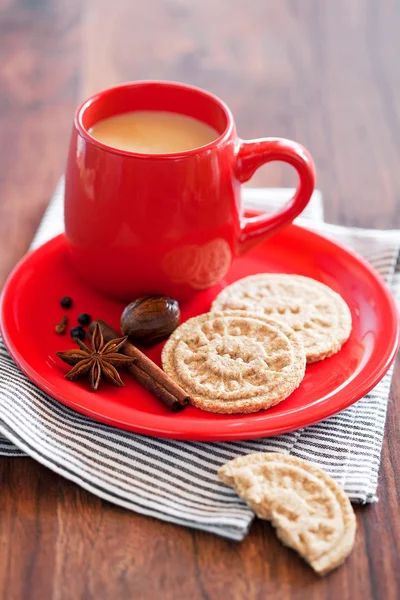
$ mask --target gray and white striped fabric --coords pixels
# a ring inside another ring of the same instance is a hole
[[[256,451],[281,451],[310,460],[321,466],[341,484],[354,502],[366,503],[376,500],[379,466],[391,377],[391,370],[372,392],[345,411],[316,425],[277,437],[238,442],[210,443],[185,442],[146,437],[100,424],[65,407],[41,391],[23,375],[12,361],[0,339],[0,455],[11,456],[27,455],[100,497],[139,513],[182,525],[204,530],[235,540],[240,540],[246,535],[254,515],[235,493],[218,482],[216,472],[219,465],[234,457]],[[400,232],[349,229],[323,223],[321,196],[316,193],[300,223],[353,248],[368,259],[388,282],[396,298],[400,300]],[[62,211],[63,185],[61,181],[33,243],[34,248],[63,230]],[[246,205],[270,210],[276,208],[276,201],[288,196],[290,191],[255,190],[245,189],[244,194]]]

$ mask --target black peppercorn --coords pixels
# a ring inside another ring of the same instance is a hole
[[[87,313],[81,313],[78,317],[78,319],[77,319],[81,326],[85,327],[89,325],[90,324],[92,320],[90,315]]]
[[[76,327],[75,327],[70,330],[70,334],[72,338],[77,338],[81,340],[82,341],[85,339],[86,333],[82,327],[78,326]]]
[[[63,296],[60,301],[60,305],[65,309],[69,309],[71,308],[73,303],[72,298],[68,296]]]

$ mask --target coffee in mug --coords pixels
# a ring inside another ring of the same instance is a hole
[[[89,129],[89,133],[96,139],[112,147],[136,153],[171,153],[180,152],[202,147],[216,139],[219,135],[215,129],[199,120],[192,117],[176,113],[164,111],[132,111],[114,116],[98,121]]]

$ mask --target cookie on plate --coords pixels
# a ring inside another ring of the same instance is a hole
[[[286,545],[296,550],[311,566],[319,575],[324,575],[340,565],[350,553],[354,544],[356,525],[355,515],[349,500],[343,489],[325,472],[308,461],[280,453],[257,453],[237,458],[220,467],[217,475],[225,484],[234,488],[238,495],[246,501],[259,518],[271,521],[280,540]]]
[[[305,368],[305,353],[301,342],[292,329],[282,322],[261,316],[252,315],[242,312],[206,313],[188,320],[175,330],[165,345],[162,354],[162,365],[165,372],[184,388],[191,397],[191,403],[201,409],[218,413],[250,413],[269,408],[285,399],[297,388],[304,376]]]
[[[307,363],[317,362],[338,352],[351,333],[351,316],[349,308],[341,296],[325,285],[313,279],[297,275],[283,274],[260,274],[246,277],[233,283],[222,291],[214,301],[210,311],[242,310],[248,312],[261,314],[284,321],[296,331],[303,342],[306,354]]]

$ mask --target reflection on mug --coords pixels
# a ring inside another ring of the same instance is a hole
[[[229,244],[222,238],[217,238],[203,245],[188,245],[182,246],[171,251],[164,257],[162,266],[165,273],[170,280],[175,283],[185,283],[194,289],[201,290],[206,289],[213,286],[225,276],[229,269],[232,260],[232,256]]]
[[[95,185],[96,169],[92,168],[88,168],[85,161],[85,146],[82,138],[78,138],[76,156],[76,160],[78,169],[84,190],[88,198],[92,201],[95,197]]]
[[[193,244],[175,248],[166,254],[162,262],[162,268],[164,272],[170,280],[175,283],[188,283],[195,274],[200,261],[200,246]]]

